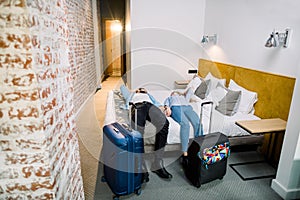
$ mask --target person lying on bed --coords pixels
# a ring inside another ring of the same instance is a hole
[[[156,128],[156,132],[154,148],[155,151],[154,154],[155,159],[151,166],[151,170],[159,176],[159,177],[169,179],[173,177],[165,168],[163,163],[163,159],[164,149],[167,141],[167,137],[169,129],[169,122],[165,115],[159,107],[162,106],[153,96],[149,94],[145,88],[138,88],[135,92],[131,97],[130,102],[134,104],[136,108],[137,112],[137,130],[143,134],[145,129],[146,121],[148,121],[153,124]],[[133,106],[131,108],[131,119],[132,127],[135,127],[135,110]]]
[[[178,123],[180,124],[180,130],[181,148],[183,153],[182,158],[182,163],[183,165],[187,164],[188,146],[189,141],[190,123],[192,124],[194,132],[194,136],[195,138],[199,136],[199,135],[203,135],[202,126],[201,128],[199,116],[197,114],[189,103],[190,99],[193,94],[193,92],[191,88],[189,88],[185,93],[181,93],[177,91],[172,92],[168,98],[164,101],[165,111],[166,116],[171,117]]]

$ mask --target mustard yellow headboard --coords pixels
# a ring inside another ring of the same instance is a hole
[[[230,79],[233,79],[236,83],[245,88],[251,91],[254,91],[258,93],[258,101],[255,105],[255,114],[261,118],[280,118],[286,120],[288,119],[289,110],[295,83],[295,78],[288,77],[255,70],[245,68],[237,66],[215,62],[203,59],[199,59],[198,76],[204,77],[210,72],[216,77],[221,78],[225,78],[228,85]]]

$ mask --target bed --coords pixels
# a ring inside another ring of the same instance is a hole
[[[231,81],[244,89],[257,94],[256,99],[253,103],[253,108],[246,113],[237,112],[232,115],[225,115],[214,108],[212,118],[211,132],[219,131],[228,136],[232,146],[241,145],[263,144],[266,139],[266,135],[251,135],[247,132],[235,124],[236,121],[241,120],[253,120],[263,118],[278,117],[287,120],[288,112],[293,89],[294,82],[294,78],[285,77],[239,67],[221,63],[217,63],[202,59],[199,60],[198,77],[206,78],[208,75],[218,80],[222,80],[224,87],[229,88]],[[117,121],[121,123],[129,124],[129,115],[128,111],[121,108],[125,101],[123,95],[120,90],[116,89],[109,92],[107,99],[105,122],[103,123],[108,124]],[[179,126],[172,118],[168,118],[170,123],[169,132],[166,149],[166,151],[180,150]],[[145,139],[145,151],[150,153],[153,149],[155,130],[151,124],[147,124],[144,137]],[[163,102],[170,94],[172,90],[153,90],[149,92],[160,102]],[[200,104],[204,101],[212,101],[208,94],[207,98],[200,99],[195,96],[190,104],[199,115],[200,113]],[[203,117],[203,124],[204,134],[207,134],[208,130],[209,111],[204,108]],[[267,82],[271,85],[280,83],[284,85],[284,87],[277,88],[267,87],[259,81]],[[274,103],[271,101],[271,97],[276,92],[280,92],[279,98],[280,102]],[[193,138],[193,130],[191,127],[190,132],[190,138]],[[189,84],[189,88],[192,84],[192,80]],[[256,87],[254,83],[259,84]],[[274,108],[270,108],[270,104]],[[244,83],[246,79],[248,82]],[[266,79],[260,79],[262,77]]]
[[[220,131],[230,137],[239,136],[250,136],[250,134],[235,124],[235,121],[238,120],[245,119],[243,120],[259,119],[258,117],[252,114],[245,114],[239,113],[233,116],[226,116],[220,113],[213,109],[212,121],[218,121],[218,123],[212,123],[211,131]],[[104,124],[108,124],[117,121],[121,123],[129,124],[129,111],[121,108],[124,103],[124,99],[121,94],[120,90],[113,90],[108,93],[106,110],[106,114]],[[178,150],[180,141],[179,132],[180,127],[178,123],[174,121],[170,116],[168,119],[170,124],[166,150]],[[148,122],[145,129],[144,142],[146,147],[144,148],[150,151],[152,150],[155,139],[154,137],[155,133],[155,128]],[[165,90],[155,90],[150,92],[158,101],[163,102],[163,99],[167,98],[171,91]],[[209,118],[209,108],[207,107],[203,111],[203,128],[204,134],[208,134]],[[202,103],[198,101],[196,102],[192,102],[190,103],[194,110],[200,115],[200,103]],[[193,139],[193,129],[191,127],[189,135]]]

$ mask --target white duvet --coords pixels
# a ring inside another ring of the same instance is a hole
[[[260,118],[252,114],[247,114],[237,113],[232,116],[227,116],[222,114],[214,109],[213,109],[212,113],[211,124],[211,132],[221,132],[228,136],[238,136],[249,135],[249,133],[240,127],[235,124],[236,121],[243,120],[255,120]],[[108,124],[117,121],[115,104],[114,99],[114,91],[110,91],[107,98],[106,112],[104,124]],[[169,144],[173,144],[180,143],[180,137],[179,133],[180,127],[178,123],[174,121],[171,117],[168,117],[169,123],[170,121],[169,132],[167,142]],[[208,134],[209,125],[210,119],[210,109],[208,105],[203,108],[202,122],[204,134]],[[163,103],[166,98],[170,95],[171,91],[167,90],[154,90],[149,92],[160,102]],[[200,117],[200,108],[201,102],[198,97],[196,102],[191,102],[191,105],[195,111]],[[190,134],[190,138],[193,138],[193,129],[191,125],[189,136]],[[155,134],[154,131],[149,135],[152,136]]]

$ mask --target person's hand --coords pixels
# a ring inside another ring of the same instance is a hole
[[[171,111],[170,107],[166,106],[164,108],[164,112],[167,117],[170,117],[171,115]]]

